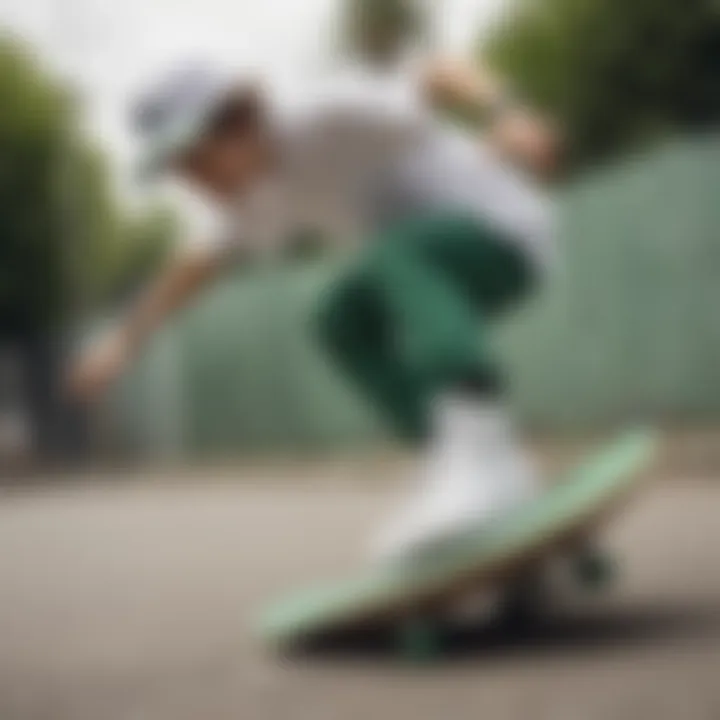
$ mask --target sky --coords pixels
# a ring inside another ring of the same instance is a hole
[[[327,60],[333,21],[339,0],[0,0],[0,25],[28,38],[53,65],[71,78],[80,89],[90,130],[106,142],[117,158],[129,153],[130,143],[125,124],[125,108],[134,91],[155,72],[180,60],[206,58],[226,64],[257,66],[279,78]],[[423,0],[434,5],[436,41],[443,48],[458,52],[470,47],[481,30],[508,1],[504,0]]]

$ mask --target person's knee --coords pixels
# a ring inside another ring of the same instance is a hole
[[[354,289],[350,284],[341,283],[326,292],[318,304],[312,322],[312,334],[321,347],[335,360],[344,365],[357,349],[358,339],[358,322],[355,310]]]
[[[334,292],[320,300],[311,319],[311,334],[323,349],[334,352],[343,344],[342,331],[342,319],[339,306],[334,297]]]

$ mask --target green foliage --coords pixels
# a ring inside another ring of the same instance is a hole
[[[68,299],[76,311],[86,314],[116,299],[137,286],[163,260],[175,232],[175,217],[163,207],[153,207],[138,213],[121,212],[115,200],[106,158],[96,148],[81,142],[66,158],[64,193],[61,233],[64,237],[65,260],[69,278]]]
[[[482,49],[493,65],[506,72],[522,93],[557,116],[567,129],[571,142],[571,160],[576,167],[605,158],[680,129],[701,127],[720,118],[720,5],[710,0],[527,0],[519,0]]]
[[[107,267],[107,275],[102,287],[99,299],[103,301],[116,299],[136,290],[162,262],[168,254],[172,241],[176,234],[176,217],[171,211],[162,207],[153,207],[143,213],[127,218],[123,224],[121,236],[121,244],[115,247],[115,251]]]
[[[372,62],[384,62],[391,61],[407,42],[423,34],[426,20],[424,11],[418,0],[345,0],[342,22],[342,34],[344,50]]]
[[[165,212],[152,210],[146,217],[126,218],[117,205],[110,183],[106,158],[80,134],[75,104],[68,90],[39,63],[27,47],[6,37],[0,40],[0,195],[0,336],[34,333],[67,322],[71,317],[92,312],[134,281],[133,277],[144,275],[166,249],[173,225]]]
[[[43,73],[31,55],[6,39],[0,45],[0,182],[0,330],[18,332],[29,325],[45,324],[51,321],[61,300],[62,292],[59,272],[61,251],[55,230],[58,202],[57,160],[68,137],[72,118],[71,103],[47,75]]]

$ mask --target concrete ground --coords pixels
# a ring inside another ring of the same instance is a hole
[[[0,496],[0,720],[331,720],[402,719],[583,720],[717,720],[720,708],[720,483],[678,477],[655,484],[608,528],[608,543],[619,555],[624,569],[618,585],[606,596],[551,623],[534,637],[511,641],[478,635],[454,646],[445,659],[433,665],[410,667],[380,648],[353,648],[292,660],[272,656],[252,638],[248,626],[265,601],[316,576],[345,571],[357,557],[362,537],[392,499],[379,483],[293,482],[290,469],[279,478],[245,477],[242,484],[219,478],[171,483],[88,481],[69,486],[7,491]]]

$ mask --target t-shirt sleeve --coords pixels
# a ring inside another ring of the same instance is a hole
[[[179,252],[201,252],[211,254],[223,254],[237,249],[242,241],[243,231],[241,219],[221,207],[217,207],[188,191],[175,189],[172,194],[172,200],[178,220],[178,231],[176,239],[176,245]]]

